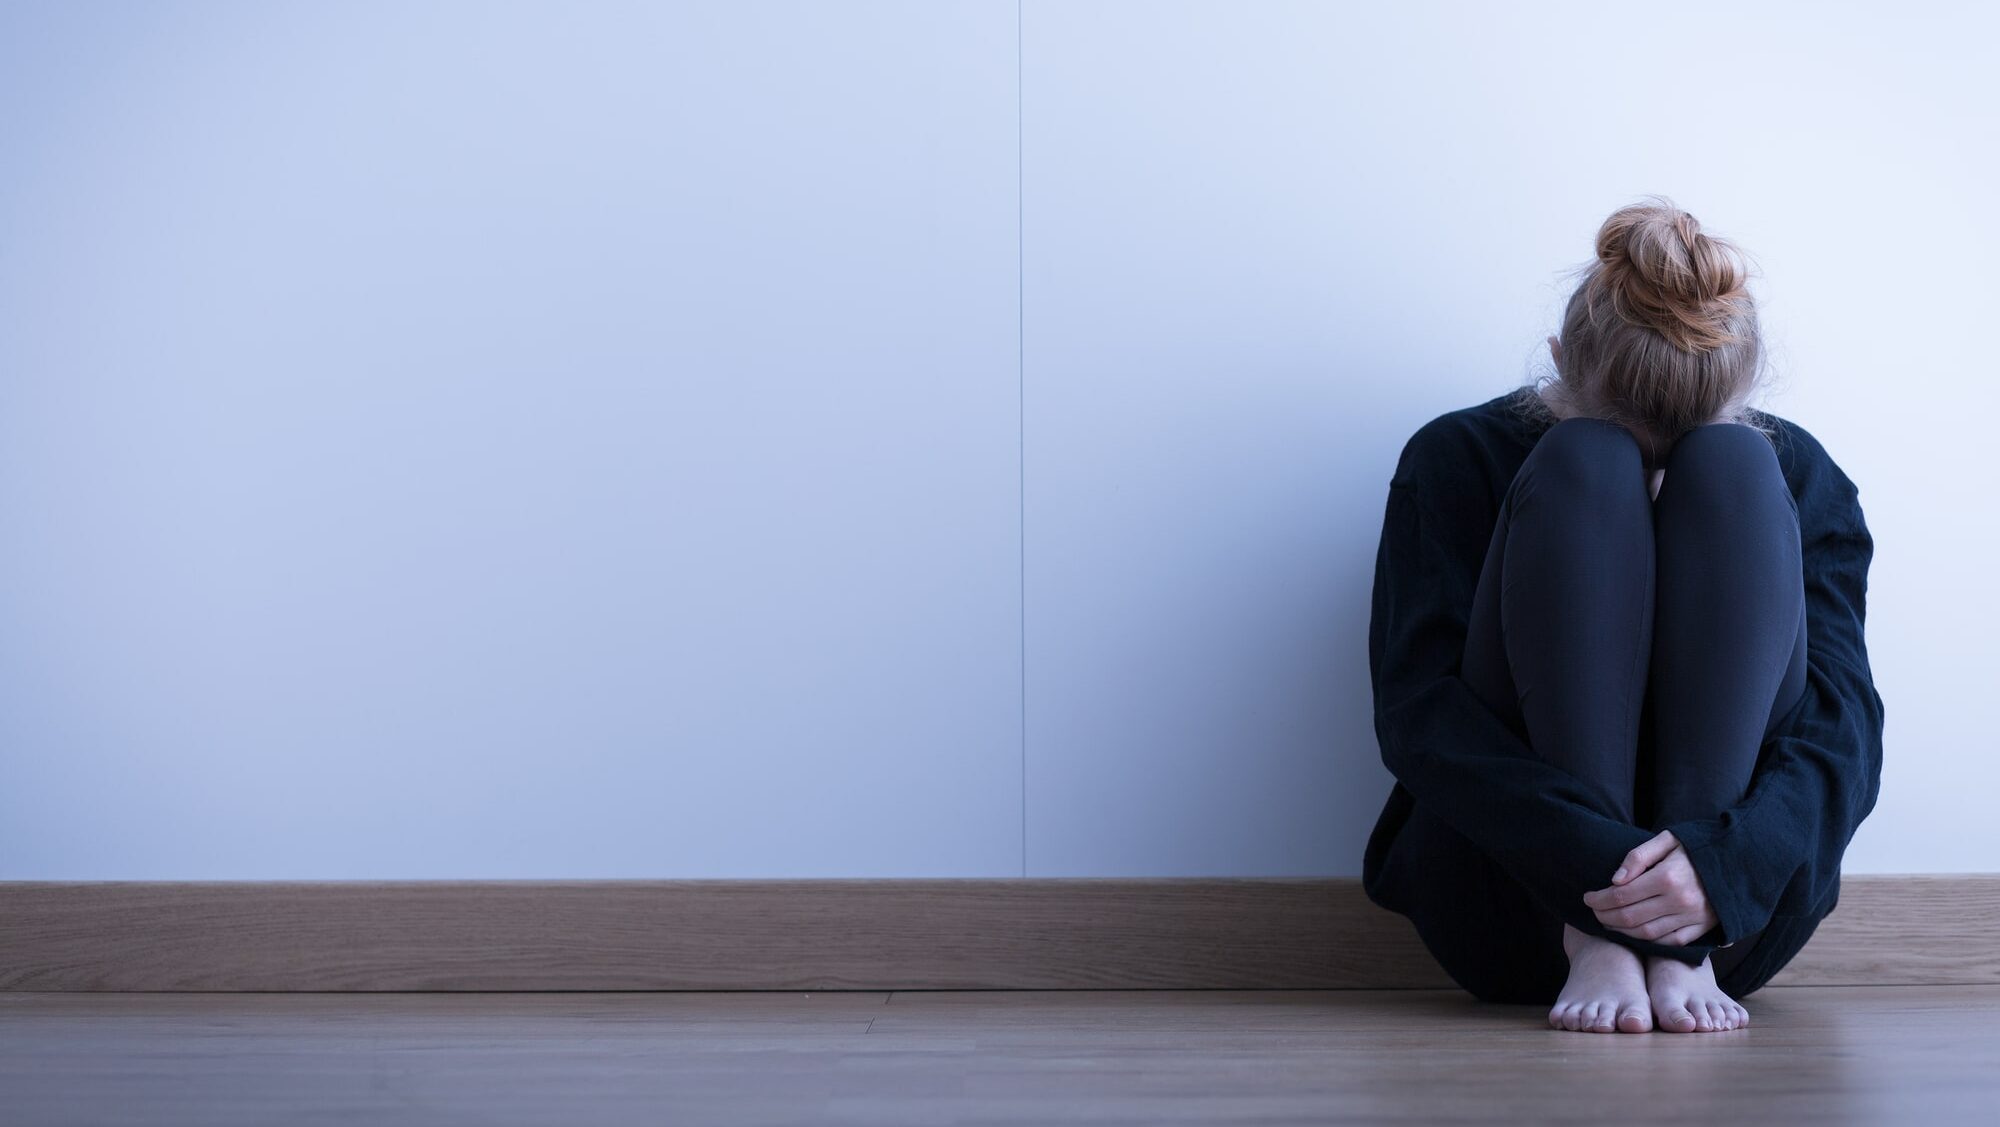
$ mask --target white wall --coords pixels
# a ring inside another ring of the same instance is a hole
[[[0,769],[0,879],[167,878],[1351,874],[1388,783],[1372,744],[1365,669],[1368,586],[1388,471],[1415,426],[1522,381],[1601,216],[1642,193],[1665,192],[1756,254],[1778,378],[1765,405],[1813,430],[1858,484],[1878,544],[1868,636],[1890,723],[1882,802],[1849,853],[1849,872],[2000,870],[2000,828],[1982,810],[2000,743],[1985,716],[2000,620],[1976,573],[1998,546],[1983,424],[2000,413],[1986,344],[2000,298],[1990,7],[1237,4],[1025,4],[1009,3],[7,6],[0,17]]]
[[[10,550],[0,563],[1,876],[95,878],[796,876],[1014,874],[1021,868],[1016,19],[1012,7],[467,4],[9,6],[0,79],[9,167],[0,201],[0,519]]]

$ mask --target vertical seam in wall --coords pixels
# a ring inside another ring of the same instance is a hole
[[[1020,800],[1021,874],[1024,879],[1028,874],[1027,843],[1027,749],[1026,606],[1025,501],[1025,316],[1023,152],[1023,44],[1022,33],[1024,0],[1016,0],[1017,104],[1017,424],[1018,514],[1020,637]]]

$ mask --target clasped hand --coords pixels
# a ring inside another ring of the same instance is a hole
[[[1583,900],[1604,927],[1619,934],[1672,946],[1684,945],[1715,927],[1719,921],[1685,849],[1671,832],[1663,831],[1631,850],[1613,876],[1611,886],[1584,894]]]

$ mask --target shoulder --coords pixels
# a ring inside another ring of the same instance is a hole
[[[1865,571],[1873,552],[1873,540],[1858,488],[1816,436],[1799,424],[1767,412],[1758,412],[1775,448],[1782,471],[1794,499],[1809,568],[1856,565]]]
[[[1442,412],[1423,423],[1403,443],[1391,481],[1393,487],[1453,490],[1488,481],[1502,471],[1509,477],[1533,442],[1516,390],[1481,403]]]
[[[1858,489],[1820,440],[1802,425],[1776,414],[1759,410],[1754,412],[1770,436],[1782,470],[1795,495],[1803,501],[1809,496],[1850,501],[1857,497]]]

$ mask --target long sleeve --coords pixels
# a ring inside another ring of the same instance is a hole
[[[1882,762],[1884,706],[1873,684],[1864,635],[1867,574],[1873,547],[1854,485],[1821,452],[1811,465],[1800,498],[1808,634],[1807,685],[1803,700],[1764,746],[1749,790],[1740,802],[1714,817],[1667,826],[1684,845],[1719,917],[1723,940],[1732,941],[1764,927],[1774,913],[1815,916],[1829,910],[1837,894],[1840,860],[1855,831],[1876,803]]]
[[[1491,522],[1483,511],[1484,484],[1472,475],[1454,473],[1441,461],[1416,456],[1414,439],[1390,485],[1375,571],[1370,630],[1370,656],[1376,731],[1384,764],[1413,798],[1495,860],[1552,913],[1579,929],[1639,951],[1698,964],[1713,948],[1704,944],[1670,947],[1609,932],[1582,901],[1583,893],[1602,887],[1628,851],[1654,834],[1621,820],[1600,790],[1537,756],[1458,674],[1470,611]]]

